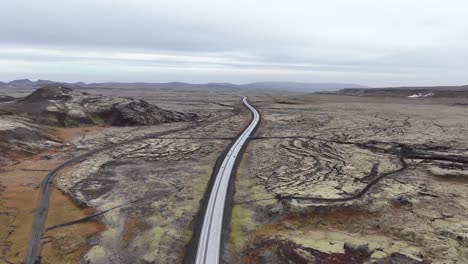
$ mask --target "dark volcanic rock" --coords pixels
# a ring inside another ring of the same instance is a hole
[[[13,101],[16,99],[13,97],[9,96],[5,94],[0,93],[0,102],[6,102]]]
[[[162,123],[182,121],[187,121],[196,118],[196,114],[178,112],[165,110],[158,107],[143,100],[139,100],[125,97],[119,97],[115,98],[93,95],[87,93],[76,91],[62,85],[49,85],[39,89],[23,99],[16,105],[16,110],[33,116],[42,123],[67,127],[72,127],[87,124],[125,126],[154,125]]]
[[[316,264],[362,264],[366,263],[385,264],[403,263],[406,264],[430,264],[430,260],[416,260],[402,254],[397,253],[393,253],[385,258],[375,259],[371,257],[374,251],[369,249],[367,245],[354,246],[349,244],[344,243],[344,253],[327,253],[313,248],[305,247],[290,240],[261,236],[252,241],[244,251],[244,259],[251,261],[247,263],[282,263],[287,264],[291,263]]]
[[[9,157],[11,153],[16,153],[22,155],[36,154],[45,149],[59,145],[59,140],[49,133],[50,131],[42,127],[30,119],[11,115],[0,115],[0,166],[11,164]]]
[[[186,114],[177,112],[173,112],[164,110],[145,101],[141,100],[131,100],[133,101],[119,103],[114,106],[112,113],[114,113],[114,117],[112,120],[112,125],[139,125],[144,124],[151,125],[168,122],[173,122],[192,119],[195,116],[192,114]]]
[[[54,86],[46,86],[37,90],[28,96],[21,100],[22,102],[33,103],[39,103],[44,101],[45,100],[66,100],[71,99],[73,91],[72,89],[60,85],[56,85]],[[74,93],[77,97],[80,93]]]

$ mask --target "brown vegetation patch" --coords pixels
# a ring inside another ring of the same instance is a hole
[[[43,155],[38,155],[31,157],[23,157],[22,161],[20,156],[16,156],[19,163],[15,165],[4,167],[5,171],[0,173],[0,181],[4,189],[1,194],[0,211],[11,216],[7,224],[0,225],[0,234],[9,234],[1,237],[1,241],[2,249],[0,259],[14,263],[20,263],[23,259],[30,237],[32,221],[38,198],[38,191],[36,188],[41,181],[47,174],[48,170],[53,168],[58,165],[58,161],[43,159]]]
[[[82,254],[88,251],[90,247],[87,239],[100,232],[105,231],[105,226],[96,222],[86,222],[52,230],[47,232],[44,236],[44,242],[42,252],[42,257],[43,263],[79,263]],[[50,226],[82,218],[91,215],[96,211],[92,208],[81,208],[74,203],[69,196],[54,188],[51,195],[50,208],[47,220],[46,226]]]
[[[101,133],[106,129],[106,127],[98,126],[86,126],[86,127],[64,128],[56,128],[55,130],[55,134],[62,140],[66,142],[69,142],[78,137],[86,135],[91,135]]]
[[[122,234],[122,240],[124,244],[125,247],[127,247],[131,241],[135,239],[138,235],[140,235],[145,231],[150,229],[151,227],[146,221],[144,218],[138,217],[127,217],[125,220],[125,225]]]
[[[14,151],[10,152],[9,158],[18,163],[1,167],[0,174],[1,197],[0,206],[0,244],[1,248],[0,257],[6,263],[20,263],[24,257],[30,237],[33,218],[39,195],[38,186],[48,173],[63,162],[62,158],[63,150],[55,148],[37,154]],[[103,226],[96,223],[87,223],[49,232],[45,235],[43,251],[43,263],[78,263],[81,254],[87,250],[86,238],[103,230]],[[49,213],[47,223],[51,224],[60,223],[93,214],[93,209],[83,209],[79,207],[67,196],[59,191],[54,189],[51,196]],[[101,130],[98,128],[78,128],[74,129],[59,129],[54,131],[60,139],[66,142],[82,134]]]

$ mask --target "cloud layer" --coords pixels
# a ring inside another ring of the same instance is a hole
[[[199,82],[224,81],[237,83],[266,80],[271,81],[350,82],[379,86],[394,85],[468,84],[468,21],[466,17],[468,2],[463,0],[444,1],[428,0],[407,1],[401,0],[365,0],[291,1],[269,0],[210,1],[100,0],[69,1],[47,0],[16,0],[2,3],[2,18],[0,22],[0,79],[6,80],[23,77],[56,79],[67,81],[176,81]]]

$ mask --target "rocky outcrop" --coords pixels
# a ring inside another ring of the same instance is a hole
[[[40,126],[30,119],[11,115],[0,115],[0,166],[14,163],[11,159],[11,154],[21,155],[36,154],[41,151],[41,150],[59,145],[59,140],[53,136],[44,128]]]
[[[0,93],[0,102],[5,102],[14,101],[15,99],[16,98],[7,95],[3,93]]]
[[[399,253],[394,253],[382,258],[373,258],[373,253],[382,249],[370,250],[368,245],[353,245],[345,243],[343,246],[343,253],[334,253],[322,251],[317,249],[301,245],[289,240],[278,237],[273,238],[264,236],[255,239],[250,243],[245,250],[246,255],[244,258],[246,263],[257,263],[255,264],[272,263],[284,264],[293,263],[317,263],[352,264],[374,263],[375,264],[392,264],[396,263],[405,264],[430,264],[431,262],[426,259],[418,260]]]
[[[17,111],[33,116],[40,122],[46,124],[67,127],[72,127],[89,124],[93,125],[131,126],[154,125],[163,123],[192,120],[196,118],[196,114],[165,110],[158,107],[145,101],[126,97],[118,97],[114,98],[96,95],[91,95],[87,93],[74,90],[62,85],[50,85],[38,89],[30,95],[19,101],[16,108]]]

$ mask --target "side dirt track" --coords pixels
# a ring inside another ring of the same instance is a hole
[[[282,93],[251,93],[246,94],[262,115],[262,124],[245,150],[232,184],[235,190],[226,243],[233,263],[316,263],[377,264],[468,263],[468,131],[466,98],[428,98],[418,99]],[[199,91],[163,91],[143,90],[104,89],[93,91],[110,95],[126,93],[130,96],[147,100],[169,110],[197,113],[198,121],[142,127],[100,128],[92,133],[83,133],[73,137],[58,149],[31,159],[21,166],[12,165],[0,174],[7,190],[13,179],[26,174],[37,175],[32,182],[37,185],[42,179],[40,201],[47,200],[48,219],[33,228],[39,232],[37,243],[43,263],[181,263],[192,236],[196,236],[196,218],[204,192],[212,177],[216,159],[249,123],[250,113],[240,104],[238,96],[228,91],[213,92]],[[12,209],[2,206],[2,234],[6,235],[2,257],[7,263],[21,261],[25,250],[18,251],[17,241],[27,241],[25,227]],[[57,193],[72,200],[78,213],[65,219],[69,207],[57,208]],[[44,181],[33,165],[36,159],[54,164]],[[11,199],[19,199],[0,188],[11,207]],[[34,193],[32,183],[19,189]],[[95,224],[96,220],[101,224],[90,231],[80,232]],[[32,213],[32,208],[20,213],[20,218]],[[50,200],[43,192],[47,187],[52,194]]]
[[[201,140],[205,139],[212,140],[230,140],[234,137],[230,136],[208,135],[204,127],[213,125],[236,116],[240,113],[239,107],[227,104],[212,103],[224,107],[229,106],[231,113],[220,117],[211,118],[211,112],[206,116],[205,120],[194,122],[184,127],[167,131],[138,136],[132,139],[106,145],[73,158],[62,164],[48,174],[41,184],[41,196],[38,209],[36,212],[33,227],[33,234],[25,261],[25,263],[34,263],[40,259],[40,253],[41,238],[43,237],[49,201],[49,196],[52,188],[51,184],[57,174],[63,169],[69,166],[74,166],[80,162],[100,153],[113,149],[118,149],[125,145],[131,145],[148,140],[159,139],[164,141],[173,140]],[[132,204],[139,204],[142,200],[150,199],[155,195],[149,195],[144,197],[133,200],[126,203],[103,210],[97,213],[84,218],[69,222],[51,226],[46,230],[51,230],[74,224],[79,223],[93,219],[115,209]],[[203,136],[197,132],[187,135],[183,132],[187,132],[199,129],[202,128]],[[176,133],[180,136],[166,137],[166,135],[174,134]],[[213,109],[206,109],[211,111]]]
[[[45,223],[49,207],[49,201],[51,192],[53,187],[51,186],[54,178],[60,171],[69,166],[85,159],[91,157],[97,153],[117,147],[146,139],[156,138],[162,136],[197,127],[200,125],[196,123],[187,127],[149,135],[142,137],[106,146],[78,156],[62,164],[50,172],[43,181],[40,186],[41,191],[38,205],[35,214],[32,230],[31,238],[25,260],[25,264],[32,264],[40,262],[41,239],[42,239],[45,229]]]

